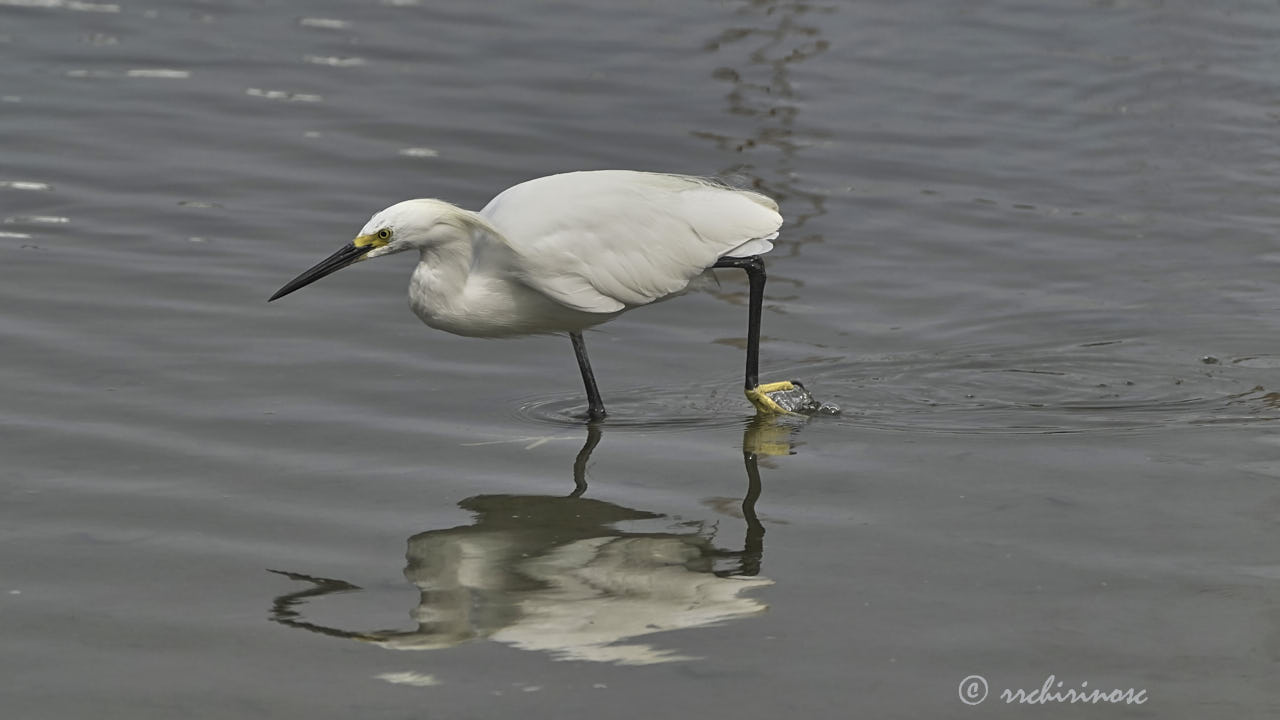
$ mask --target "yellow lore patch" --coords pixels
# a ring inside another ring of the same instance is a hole
[[[385,246],[389,243],[390,235],[388,232],[384,238],[383,235],[384,231],[378,233],[358,236],[352,241],[354,246],[359,248],[366,247],[376,248]]]

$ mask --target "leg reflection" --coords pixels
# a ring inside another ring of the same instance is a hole
[[[762,493],[762,485],[758,460],[760,456],[779,456],[793,453],[792,437],[804,423],[793,416],[757,415],[744,429],[742,448],[744,464],[747,478],[747,489],[741,505],[741,510],[746,526],[743,549],[735,554],[738,561],[736,569],[717,573],[723,576],[756,576],[760,573],[763,559],[765,529],[757,514],[756,505]]]
[[[585,477],[586,468],[592,453],[601,440],[602,434],[600,423],[591,421],[587,426],[588,434],[586,441],[576,457],[573,466],[573,476],[576,488],[570,493],[569,497],[574,498],[580,497],[587,490],[587,483]]]
[[[742,551],[720,551],[721,556],[734,556],[739,560],[737,569],[717,572],[718,576],[757,576],[760,572],[763,558],[765,529],[756,512],[756,505],[763,491],[758,461],[759,455],[770,456],[793,454],[792,437],[801,426],[795,420],[771,415],[758,415],[745,427],[742,444],[744,464],[747,478],[747,488],[740,508],[747,527]],[[593,452],[601,440],[603,432],[601,423],[594,422],[587,424],[587,437],[573,464],[573,476],[575,487],[568,497],[580,498],[588,488],[585,473]]]
[[[754,576],[759,574],[763,558],[765,528],[758,518],[756,511],[756,503],[762,493],[762,486],[758,466],[757,456],[755,452],[744,447],[743,455],[748,481],[747,491],[742,504],[742,511],[747,526],[745,540],[737,575]]]

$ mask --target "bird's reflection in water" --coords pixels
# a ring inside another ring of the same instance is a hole
[[[420,601],[411,613],[415,629],[356,632],[303,621],[299,605],[321,595],[360,589],[346,582],[293,573],[280,573],[312,587],[276,598],[270,619],[288,626],[369,642],[391,649],[420,650],[446,648],[485,638],[523,649],[544,651],[559,659],[641,664],[693,659],[673,651],[635,642],[636,638],[660,632],[698,627],[749,617],[768,607],[750,591],[773,583],[760,575],[764,530],[754,510],[762,489],[756,457],[789,452],[791,428],[763,416],[749,424],[743,442],[748,488],[741,507],[747,533],[741,550],[717,548],[706,527],[681,525],[678,532],[627,532],[616,528],[619,523],[658,519],[664,516],[585,497],[587,463],[602,434],[599,425],[589,426],[587,440],[574,462],[575,489],[568,496],[482,495],[464,499],[458,505],[476,515],[471,525],[423,532],[408,539],[406,578],[420,589]]]

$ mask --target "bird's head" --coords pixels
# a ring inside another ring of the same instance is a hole
[[[443,201],[428,199],[416,199],[398,203],[375,214],[352,241],[324,260],[302,273],[279,289],[268,301],[278,299],[356,262],[413,249],[423,250],[462,236],[470,225],[481,221],[474,215]]]

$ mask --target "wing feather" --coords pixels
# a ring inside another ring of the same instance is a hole
[[[589,312],[608,313],[642,305],[679,293],[721,257],[735,252],[745,256],[769,251],[783,221],[774,202],[765,196],[695,177],[628,171],[586,171],[544,177],[514,186],[496,197],[479,213],[503,233],[514,254],[513,271],[522,282],[568,307]]]

